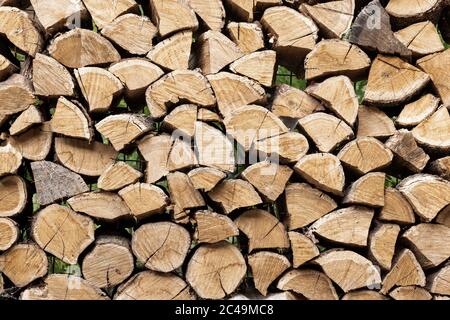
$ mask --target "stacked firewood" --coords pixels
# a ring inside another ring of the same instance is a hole
[[[101,0],[0,0],[0,297],[11,299],[326,299],[449,299],[450,295],[450,51],[450,0],[348,0],[326,1],[277,0]],[[277,80],[277,70],[289,70],[291,82]]]

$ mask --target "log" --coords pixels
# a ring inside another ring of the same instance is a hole
[[[14,73],[18,72],[18,68],[10,61],[4,56],[1,53],[0,56],[0,81],[4,81],[5,80]]]
[[[400,287],[393,290],[389,295],[395,300],[411,300],[415,301],[424,300],[431,300],[432,296],[428,291],[423,288],[418,287],[414,286],[408,286],[404,287]]]
[[[401,25],[424,20],[430,19],[436,15],[438,16],[445,1],[439,0],[419,0],[416,6],[410,7],[400,0],[390,0],[386,8],[387,11],[397,24]]]
[[[260,23],[256,23],[234,22],[232,21],[227,24],[227,30],[229,34],[230,39],[238,46],[243,53],[248,54],[259,50],[264,48],[264,37],[262,29]]]
[[[403,249],[396,258],[396,261],[390,271],[385,277],[383,281],[382,287],[380,291],[383,294],[387,294],[393,288],[397,286],[408,286],[412,285],[425,286],[425,282],[426,280],[425,275],[420,265],[411,251],[407,249]]]
[[[216,185],[226,177],[225,173],[217,169],[206,167],[198,168],[189,171],[188,175],[195,189],[200,190],[207,192],[211,191]]]
[[[357,137],[367,137],[384,138],[392,136],[396,131],[394,123],[384,112],[379,109],[375,107],[369,107],[361,105],[358,110],[358,124]]]
[[[84,139],[91,141],[94,134],[91,119],[83,107],[63,97],[60,97],[57,102],[55,111],[50,122],[50,128],[53,133],[61,134],[68,137]]]
[[[300,119],[317,111],[321,111],[322,107],[321,103],[303,91],[285,84],[283,84],[276,87],[276,90],[274,94],[274,98],[271,111],[279,117],[285,117],[289,118]]]
[[[55,140],[55,154],[60,163],[69,169],[77,173],[89,176],[100,176],[110,165],[114,163],[117,157],[117,153],[111,145],[106,145],[98,142],[94,142],[90,144],[86,141],[70,138],[57,137]]]
[[[340,250],[333,250],[322,254],[320,257],[316,258],[313,262],[321,267],[326,275],[346,293],[350,291],[366,287],[375,287],[381,284],[380,274],[376,267],[368,260],[362,256],[352,251]]]
[[[12,219],[6,218],[0,218],[0,251],[5,251],[12,247],[17,241],[19,237],[19,231],[18,224],[14,221]],[[0,289],[2,289],[1,285]]]
[[[115,162],[105,169],[105,170],[99,178],[97,184],[97,188],[107,191],[113,191],[121,189],[138,181],[143,175],[142,173],[124,162]]]
[[[448,156],[436,160],[431,163],[430,166],[431,171],[444,178],[445,179],[450,180],[450,156]]]
[[[450,266],[445,266],[440,269],[427,277],[427,288],[431,293],[435,294],[450,295]]]
[[[30,81],[23,76],[18,74],[14,74],[6,80],[0,83],[0,99],[2,103],[0,107],[0,114],[4,116],[5,115],[10,115],[21,112],[25,110],[36,101],[32,90],[32,86]]]
[[[424,21],[409,26],[396,32],[395,33],[395,37],[401,41],[404,45],[406,47],[412,52],[413,56],[418,57],[443,51],[446,50],[442,42],[439,34],[435,26],[432,22],[428,21]]]
[[[411,131],[418,144],[431,149],[436,150],[440,152],[448,152],[450,149],[450,115],[448,110],[446,107],[442,106],[432,115],[421,123]]]
[[[294,170],[305,180],[319,189],[342,197],[345,181],[345,177],[343,168],[338,158],[332,154],[324,153],[318,153],[316,154],[306,155],[294,166]]]
[[[445,226],[450,227],[450,206],[448,206],[442,210],[438,215],[436,218],[436,222]]]
[[[26,131],[31,127],[36,124],[40,124],[40,123],[44,122],[43,116],[39,109],[36,106],[32,105],[30,107],[21,113],[11,125],[9,132],[12,135],[18,135]]]
[[[21,213],[25,208],[27,201],[28,195],[27,190],[27,186],[24,179],[18,176],[14,175],[11,175],[0,178],[0,217],[9,217],[17,215]]]
[[[5,175],[12,174],[16,173],[22,163],[22,156],[19,150],[18,150],[9,143],[3,146],[0,146],[0,177]]]
[[[133,233],[132,242],[132,251],[139,261],[143,262],[146,268],[155,271],[167,273],[173,271],[181,266],[185,259],[191,244],[190,236],[187,230],[176,224],[169,222],[159,222],[146,224],[142,226]]]
[[[212,107],[216,102],[211,87],[206,78],[197,71],[185,70],[177,70],[166,75],[148,87],[146,94],[146,99],[152,118],[160,118],[166,115],[168,107],[181,101],[192,103],[204,107]],[[189,86],[185,84],[189,82]]]
[[[392,152],[376,139],[371,137],[360,137],[350,142],[343,147],[337,156],[342,163],[360,175],[363,175],[373,171],[378,171],[392,164],[393,156]]]
[[[175,173],[170,173],[167,177],[169,192],[172,201],[179,209],[183,210],[196,208],[205,206],[205,202],[200,192],[195,189],[188,175],[181,172],[173,172]]]
[[[199,0],[188,0],[187,2],[190,8],[192,8],[207,28],[214,31],[221,31],[225,24],[225,20],[226,14],[222,1],[218,0],[214,0],[206,2]]]
[[[251,252],[255,249],[284,248],[289,248],[290,245],[287,233],[283,224],[273,215],[266,211],[258,209],[252,209],[241,214],[234,222],[239,229],[246,235],[249,240],[249,252]]]
[[[35,94],[39,96],[48,96],[52,97],[57,96],[74,96],[75,90],[75,85],[72,77],[69,71],[59,62],[51,57],[38,53],[33,61],[33,85],[35,90]]]
[[[197,116],[199,121],[210,122],[216,122],[221,123],[222,121],[221,117],[215,112],[205,108],[201,108],[198,110],[198,114]]]
[[[242,57],[234,62],[230,65],[230,70],[235,73],[237,73],[257,81],[261,84],[267,87],[271,87],[273,83],[274,76],[276,64],[276,52],[271,50],[265,50],[251,53]]]
[[[338,296],[332,282],[324,273],[311,269],[303,269],[299,270],[292,270],[285,274],[279,281],[276,287],[281,290],[288,290],[293,291],[311,300],[338,300]]]
[[[288,132],[259,140],[254,143],[254,149],[260,153],[271,159],[275,159],[281,163],[286,164],[291,164],[299,161],[302,157],[306,155],[309,149],[309,143],[305,136],[296,132]]]
[[[235,210],[240,208],[244,208],[253,206],[263,203],[260,197],[251,184],[243,180],[239,179],[229,179],[223,181],[208,193],[209,198],[213,201],[219,204],[222,208],[224,213],[227,215]]]
[[[312,240],[303,234],[296,232],[290,231],[288,234],[292,251],[293,259],[293,267],[297,268],[308,262],[313,259],[319,256],[320,254],[319,250]]]
[[[198,160],[196,155],[192,149],[190,144],[184,141],[180,138],[175,140],[167,160],[167,169],[169,172],[191,168],[198,165]]]
[[[107,112],[115,100],[117,100],[122,93],[124,88],[120,80],[107,70],[96,67],[84,67],[74,71],[76,80],[81,89],[81,91],[89,106],[89,112]]]
[[[39,248],[36,244],[32,243],[27,244],[22,243],[15,245],[7,251],[0,255],[0,270],[16,287],[21,288],[25,287],[36,279],[43,277],[47,273],[48,265],[47,257],[44,251]]]
[[[152,183],[156,182],[169,173],[169,171],[167,167],[169,155],[172,148],[173,142],[170,136],[164,134],[159,136],[149,135],[145,136],[138,144],[138,148],[143,157],[147,161],[151,161],[152,165],[147,167],[146,174],[146,183]]]
[[[119,219],[128,218],[130,215],[130,209],[121,197],[114,193],[104,192],[90,192],[77,195],[67,200],[67,202],[73,210],[84,213],[91,217],[108,222],[112,222]]]
[[[314,143],[320,152],[326,153],[334,151],[339,146],[355,137],[351,127],[341,120],[331,115],[321,112],[317,112],[304,117],[299,120],[299,125],[305,133]]]
[[[186,274],[186,280],[195,291],[199,297],[206,299],[221,299],[233,292],[234,292],[245,276],[247,269],[245,261],[240,251],[234,246],[225,242],[220,242],[215,244],[205,244],[200,246],[193,255],[188,264]]]
[[[196,123],[198,119],[198,107],[193,104],[185,104],[177,107],[170,113],[164,118],[163,122],[164,126],[174,133],[177,134],[190,137],[194,137],[195,131]]]
[[[189,69],[189,62],[191,54],[191,48],[193,41],[193,36],[192,31],[183,31],[177,33],[170,37],[160,42],[156,45],[148,52],[147,57],[149,60],[163,68],[171,71],[179,69],[184,70]]]
[[[343,296],[341,300],[360,300],[367,301],[384,300],[388,300],[388,298],[381,294],[375,291],[369,290],[359,290],[357,291],[353,291],[348,293]]]
[[[32,162],[31,167],[37,194],[38,201],[40,205],[47,205],[59,200],[67,198],[90,190],[81,176],[61,166],[51,162],[45,161],[40,161],[38,162]]]
[[[194,218],[197,225],[196,230],[194,236],[196,240],[200,243],[216,243],[225,240],[230,237],[239,236],[239,230],[232,220],[226,216],[208,210],[196,211]]]
[[[167,195],[159,188],[150,184],[142,183],[138,182],[121,189],[118,193],[123,199],[128,207],[130,208],[131,213],[135,218],[140,219],[156,214],[164,213],[169,201]]]
[[[112,22],[118,17],[126,13],[131,12],[137,12],[138,4],[133,0],[121,0],[117,1],[113,0],[109,0],[100,2],[93,0],[83,0],[84,3],[98,28],[103,29],[107,25]]]
[[[207,78],[210,83],[216,97],[219,111],[225,118],[230,116],[234,112],[241,108],[242,106],[254,104],[263,104],[266,100],[266,94],[262,86],[255,81],[245,77],[226,72],[221,72],[216,74],[207,76]]]
[[[397,119],[396,118],[396,123],[401,126],[406,127],[410,127],[418,125],[432,115],[437,109],[440,103],[440,99],[435,97],[431,94],[426,94],[416,101],[410,103],[404,106]]]
[[[263,162],[256,163],[246,168],[241,174],[242,178],[249,182],[266,198],[271,202],[275,202],[283,192],[293,172],[294,171],[287,166],[281,165],[267,161],[261,161]]]
[[[251,269],[256,289],[264,296],[267,296],[268,288],[282,273],[288,269],[291,265],[289,261],[285,256],[278,254],[266,251],[261,251],[248,256],[248,263]]]
[[[419,174],[410,176],[402,181],[397,187],[397,188],[407,199],[413,208],[415,213],[421,217],[426,222],[432,221],[443,208],[450,204],[450,182],[432,175],[426,174]]]
[[[149,271],[144,271],[135,275],[126,282],[119,286],[113,300],[192,300],[194,297],[190,291],[189,287],[183,279],[174,274],[166,274]]]
[[[162,37],[181,30],[196,30],[198,27],[198,21],[193,10],[188,5],[186,2],[182,2],[175,0],[150,0],[150,6],[152,14],[152,20],[157,25],[160,36]]]
[[[347,189],[346,194],[342,202],[343,204],[358,205],[366,206],[371,207],[384,207],[385,203],[384,197],[385,191],[385,187],[386,173],[376,172],[374,173],[369,173],[363,176],[351,184],[351,186]]]
[[[395,224],[379,224],[379,223],[375,225],[375,228],[370,232],[369,239],[369,256],[373,262],[380,266],[383,270],[391,270],[392,262],[395,253],[395,249],[398,236],[400,232],[400,227]]]
[[[54,204],[42,209],[36,214],[32,223],[31,234],[33,238],[42,249],[69,264],[77,264],[80,254],[95,240],[94,236],[95,226],[93,220],[90,218],[75,212],[69,208],[60,205]]]
[[[396,189],[392,188],[387,188],[385,191],[385,206],[381,210],[378,218],[383,221],[401,224],[402,225],[407,224],[411,224],[415,223],[415,219],[414,212],[411,206],[407,200],[402,194],[401,192]]]
[[[323,40],[316,45],[306,57],[304,62],[305,74],[306,80],[312,80],[320,78],[335,76],[340,75],[344,75],[352,79],[356,79],[366,73],[370,66],[371,61],[364,51],[357,47],[357,46],[341,40],[331,39],[333,40]]]
[[[111,43],[100,35],[92,31],[79,28],[77,28],[60,35],[53,40],[48,47],[49,54],[60,63],[69,68],[80,68],[88,66],[106,64],[119,61],[121,57],[117,50],[113,46]]]
[[[48,122],[41,125],[33,127],[29,129],[25,132],[17,136],[13,136],[9,137],[8,141],[22,156],[24,158],[28,160],[38,161],[46,159],[49,153],[52,146],[53,136]]]

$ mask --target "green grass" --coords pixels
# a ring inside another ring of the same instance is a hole
[[[287,69],[285,67],[279,66],[277,72],[276,80],[276,84],[286,84],[299,89],[303,90],[306,88],[307,82],[306,80],[298,78],[291,72]]]
[[[364,96],[368,80],[361,80],[361,81],[357,81],[355,84],[355,91],[358,98],[359,103],[362,104],[363,100],[364,100]]]
[[[390,175],[386,175],[385,186],[385,187],[389,188],[387,187],[395,188],[401,181],[401,179]]]

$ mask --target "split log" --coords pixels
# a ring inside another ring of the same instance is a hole
[[[338,158],[332,154],[322,153],[318,153],[316,154],[306,155],[294,166],[294,170],[309,183],[322,190],[342,197],[345,183],[345,177],[343,168]]]
[[[277,288],[281,290],[288,290],[293,291],[311,300],[338,300],[338,296],[334,287],[330,279],[324,273],[311,269],[303,269],[301,270],[292,270],[285,274],[278,282]]]
[[[184,261],[191,244],[190,236],[187,230],[176,224],[169,222],[159,222],[157,223],[145,224],[138,229],[133,233],[132,244],[132,249],[135,256],[149,269],[160,272],[170,272],[180,267]]]
[[[199,121],[210,122],[216,122],[220,123],[222,122],[222,118],[215,112],[205,108],[201,108],[198,110],[198,114],[197,117]]]
[[[319,256],[320,254],[319,250],[312,240],[306,236],[300,233],[292,231],[288,233],[293,257],[293,267],[296,268]]]
[[[410,176],[402,181],[396,188],[407,198],[415,212],[417,214],[426,222],[432,221],[443,208],[450,204],[450,182],[432,175],[426,174],[419,174]]]
[[[32,243],[28,244],[22,244],[24,243],[13,246],[12,248],[0,255],[0,270],[16,287],[23,288],[35,280],[44,276],[48,270],[48,261],[44,251],[40,249],[37,245]]]
[[[353,291],[348,293],[343,296],[341,300],[360,300],[367,301],[384,300],[388,300],[388,298],[381,294],[375,291],[369,290],[359,290],[357,291]]]
[[[411,300],[415,301],[424,300],[431,300],[432,296],[428,291],[423,288],[412,286],[407,286],[405,287],[400,287],[393,290],[389,295],[395,300]]]
[[[88,103],[90,112],[105,112],[109,110],[114,101],[121,95],[124,88],[120,80],[107,70],[95,67],[84,67],[74,71],[78,84],[84,97]]]
[[[8,140],[11,145],[21,154],[23,158],[30,160],[36,161],[40,161],[46,159],[49,153],[52,146],[53,136],[48,121],[39,126],[36,126],[17,136],[11,136]]]
[[[130,217],[130,209],[122,199],[121,197],[114,193],[102,192],[90,192],[77,195],[67,200],[67,202],[73,210],[84,213],[92,217],[109,222],[115,221],[118,219]]]
[[[4,36],[15,46],[27,54],[33,57],[39,52],[40,52],[44,44],[44,41],[37,26],[26,12],[14,7],[1,6],[0,9],[0,35]]]
[[[234,222],[239,229],[246,235],[249,240],[249,252],[251,252],[255,249],[282,248],[289,248],[290,245],[287,233],[283,224],[273,215],[266,211],[258,209],[252,209],[241,214]]]
[[[343,147],[337,156],[342,163],[358,173],[358,174],[363,175],[373,171],[378,171],[392,164],[393,156],[392,152],[388,149],[380,142],[377,139],[369,137],[361,137],[350,142]]]
[[[160,118],[166,115],[168,107],[181,101],[191,103],[205,107],[212,107],[216,102],[211,87],[206,78],[197,71],[185,70],[178,70],[168,74],[149,86],[146,92],[146,99],[152,118]]]
[[[227,30],[232,41],[235,42],[243,53],[248,54],[259,50],[264,48],[264,37],[260,23],[229,22],[227,26]]]
[[[368,137],[383,138],[392,136],[396,131],[394,123],[385,113],[377,108],[373,107],[359,106],[358,113],[358,126],[357,137]]]
[[[196,211],[194,218],[197,225],[195,235],[196,240],[200,243],[216,243],[226,239],[230,237],[239,236],[239,230],[238,228],[231,219],[224,215],[217,214],[217,213],[206,210],[203,211]]]
[[[180,134],[181,135],[186,135],[190,137],[194,137],[196,123],[198,119],[198,107],[193,104],[185,104],[177,107],[169,114],[164,118],[163,123],[170,130]]]
[[[198,27],[198,21],[194,12],[188,5],[187,3],[176,0],[150,0],[150,6],[152,14],[152,19],[158,28],[159,34],[163,37],[174,32],[187,29],[192,30],[196,30]]]
[[[430,292],[434,294],[450,295],[450,266],[445,266],[436,272],[428,276],[427,281],[427,287]]]
[[[208,193],[209,198],[215,202],[220,204],[225,214],[229,214],[235,210],[241,208],[249,207],[257,205],[263,203],[260,197],[251,184],[243,180],[239,179],[229,179],[223,181]]]
[[[436,222],[440,224],[444,225],[450,228],[450,205],[449,205],[440,212],[436,218]]]
[[[225,72],[207,76],[207,78],[210,83],[216,97],[219,111],[226,118],[243,106],[254,104],[263,104],[266,100],[266,94],[263,88],[255,81],[248,78]]]
[[[285,117],[297,119],[300,119],[308,115],[318,111],[321,111],[322,107],[321,103],[303,91],[293,87],[284,84],[277,86],[274,95],[274,99],[272,105],[272,112],[279,117]]]
[[[442,106],[432,115],[412,130],[412,133],[414,137],[419,144],[432,149],[443,152],[447,152],[450,151],[450,115],[448,110],[446,107]]]
[[[57,137],[55,140],[55,153],[57,158],[64,166],[77,173],[89,176],[100,176],[110,165],[114,163],[118,153],[113,149],[111,145],[107,145],[97,142],[90,144],[86,141],[70,138]]]
[[[321,112],[317,112],[304,117],[299,120],[299,124],[308,137],[313,141],[319,151],[326,153],[334,151],[338,145],[341,145],[355,137],[351,127],[341,120],[331,115]]]
[[[217,169],[205,167],[197,168],[190,171],[188,175],[195,189],[200,190],[207,192],[211,191],[220,181],[226,178],[226,174],[223,172]]]
[[[6,80],[0,83],[0,99],[2,103],[0,107],[0,115],[10,115],[26,110],[30,105],[34,104],[35,100],[32,88],[31,82],[23,76],[19,74],[14,74]]]
[[[9,143],[3,146],[0,146],[0,177],[6,175],[11,174],[15,174],[21,165],[22,163],[22,156],[20,152],[13,146]]]
[[[191,300],[195,298],[191,293],[189,287],[183,279],[174,274],[169,273],[167,274],[159,273],[151,271],[144,271],[135,275],[125,283],[119,286],[113,300]]]
[[[172,70],[185,70],[189,69],[189,62],[191,54],[191,48],[193,41],[193,36],[192,31],[182,31],[160,42],[149,51],[147,57],[151,61],[165,69]]]
[[[196,155],[192,149],[190,144],[184,141],[180,138],[173,141],[172,147],[168,156],[166,164],[166,167],[169,172],[180,170],[193,167],[198,165],[198,160]],[[147,167],[147,172],[149,169]]]
[[[17,241],[19,237],[19,231],[18,224],[12,220],[8,218],[0,218],[0,251],[5,251],[12,247]],[[0,285],[0,289],[2,289],[1,287]]]
[[[390,290],[396,286],[408,286],[412,285],[425,286],[425,282],[426,280],[425,275],[421,267],[413,253],[407,249],[403,249],[399,254],[397,258],[395,263],[390,271],[383,280],[383,285],[380,291],[383,294],[387,294]]]
[[[278,254],[266,251],[262,251],[248,256],[248,263],[251,269],[256,289],[264,296],[267,296],[268,287],[285,271],[291,266],[290,262],[285,256]]]
[[[445,1],[439,0],[419,0],[415,6],[409,6],[400,0],[390,0],[386,8],[387,11],[397,24],[401,25],[405,24],[409,24],[414,22],[421,21],[433,18],[437,15],[438,16]]]
[[[0,56],[0,81],[2,81],[6,80],[9,76],[18,71],[18,68],[4,56],[1,53]]]
[[[381,210],[378,218],[383,221],[396,223],[401,224],[412,224],[415,222],[415,218],[413,210],[407,199],[403,196],[401,192],[396,189],[390,188],[385,189],[385,205]]]
[[[356,121],[358,114],[358,109],[359,105],[353,84],[349,78],[344,76],[338,76],[336,77],[332,77],[320,83],[309,86],[306,90],[307,93],[321,101],[334,113],[340,118],[344,120],[347,124],[353,127]]]
[[[83,0],[84,3],[98,28],[101,29],[113,21],[118,17],[128,12],[133,12],[138,11],[138,4],[133,0],[109,0],[100,2],[93,0]]]
[[[351,184],[351,185],[346,192],[346,195],[341,203],[345,204],[358,205],[373,207],[384,207],[385,202],[384,198],[385,190],[385,184],[386,174],[384,173],[376,172],[374,173],[369,173],[363,176]]]
[[[371,62],[368,56],[360,48],[345,41],[332,39],[334,40],[323,40],[316,45],[306,57],[304,62],[305,74],[306,79],[308,80],[339,75],[344,75],[352,79],[358,78],[367,72],[370,66]]]
[[[408,104],[404,107],[396,120],[396,123],[401,126],[409,127],[418,125],[432,115],[437,109],[440,103],[440,99],[430,94],[426,94],[416,101],[412,102]]]
[[[375,228],[371,232],[369,236],[369,257],[378,265],[385,270],[391,270],[392,262],[395,253],[395,249],[398,236],[400,232],[400,226],[393,224],[376,224]]]
[[[286,164],[298,162],[302,157],[306,155],[309,149],[309,145],[308,141],[305,136],[299,133],[295,132],[288,132],[286,133],[281,133],[281,134],[259,140],[254,143],[254,149],[261,153],[269,158],[278,160],[282,163],[286,163]]]
[[[9,217],[14,216],[21,213],[25,208],[27,201],[28,196],[27,191],[27,187],[24,179],[18,176],[11,175],[1,178],[0,179],[0,217]]]
[[[245,276],[247,269],[246,263],[240,251],[234,246],[225,242],[220,242],[215,244],[209,244],[201,245],[195,252],[188,264],[186,274],[186,280],[201,298],[208,299],[221,299],[235,291]]]
[[[430,167],[431,171],[444,178],[448,180],[450,180],[450,156],[446,156],[448,157],[441,158],[436,160],[431,163]]]
[[[152,47],[152,40],[156,35],[158,31],[156,27],[152,23],[148,17],[129,13],[119,17],[104,27],[101,31],[101,35],[108,39],[113,43],[125,50],[131,54],[140,55],[145,55]]]
[[[321,267],[326,275],[342,289],[346,294],[350,291],[366,287],[375,287],[381,284],[381,279],[378,269],[368,260],[362,256],[352,251],[338,250],[333,250],[322,254],[320,257],[316,258],[313,262]]]
[[[132,215],[138,219],[144,218],[155,214],[164,213],[169,201],[167,196],[164,191],[157,187],[146,183],[136,183],[128,186],[119,191],[118,193],[124,200],[127,205],[130,209]]]
[[[91,120],[89,116],[82,106],[70,101],[63,97],[60,97],[57,102],[55,111],[50,122],[50,128],[52,132],[61,134],[68,137],[79,138],[91,141],[94,134],[93,129],[91,124]]]
[[[215,31],[221,31],[225,24],[225,20],[226,14],[222,1],[218,0],[214,0],[206,2],[199,0],[188,0],[188,5],[191,7],[208,29]]]
[[[138,144],[138,148],[144,159],[149,162],[151,161],[152,165],[147,167],[146,174],[146,183],[152,183],[156,182],[169,173],[167,166],[173,143],[171,136],[164,134],[158,136],[148,135],[141,140]]]
[[[61,35],[54,39],[50,44],[48,48],[48,52],[52,57],[65,66],[71,68],[80,68],[92,65],[99,65],[120,61],[120,55],[110,42],[95,32],[86,29],[76,28],[75,29]]]
[[[11,135],[18,135],[26,131],[31,127],[36,124],[40,124],[40,123],[44,122],[43,116],[39,109],[36,106],[32,105],[30,107],[21,113],[11,125],[9,131]]]
[[[234,72],[250,78],[257,81],[264,86],[271,87],[273,83],[274,76],[276,64],[276,52],[271,50],[266,50],[248,54],[237,60],[233,62],[230,66],[230,70]]]
[[[178,206],[181,210],[196,208],[205,206],[205,202],[200,192],[195,189],[191,181],[187,175],[181,172],[173,172],[175,173],[170,173],[167,177],[169,191],[170,197],[173,203]]]
[[[49,97],[58,96],[74,96],[75,85],[72,76],[66,68],[56,60],[51,57],[38,53],[33,61],[33,84],[36,95]]]
[[[31,229],[31,233],[33,238],[42,249],[69,264],[76,264],[81,253],[95,240],[94,236],[95,226],[92,219],[83,215],[79,214],[68,208],[57,204],[53,204],[38,212],[34,218]]]
[[[409,26],[396,32],[395,35],[412,53],[416,57],[418,57],[446,50],[435,26],[432,22],[428,21],[423,22],[417,23]]]
[[[98,188],[107,191],[115,191],[132,184],[138,181],[142,177],[142,173],[124,162],[116,162],[112,164],[107,168],[105,170],[99,178],[97,185]]]
[[[33,174],[37,195],[38,201],[40,205],[47,205],[59,200],[64,199],[90,190],[82,178],[77,174],[61,166],[51,162],[45,161],[40,161],[38,162],[32,162],[31,167]]]
[[[251,22],[255,19],[255,15],[257,15],[261,12],[264,12],[265,9],[269,7],[280,5],[282,4],[282,0],[255,0],[257,1],[249,0],[225,0],[227,7],[231,12],[233,14],[240,20]]]

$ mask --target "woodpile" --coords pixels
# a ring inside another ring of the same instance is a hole
[[[31,300],[265,299],[302,300],[413,300],[450,299],[450,4],[447,0],[300,1],[294,0],[62,0],[0,1],[0,298]]]

